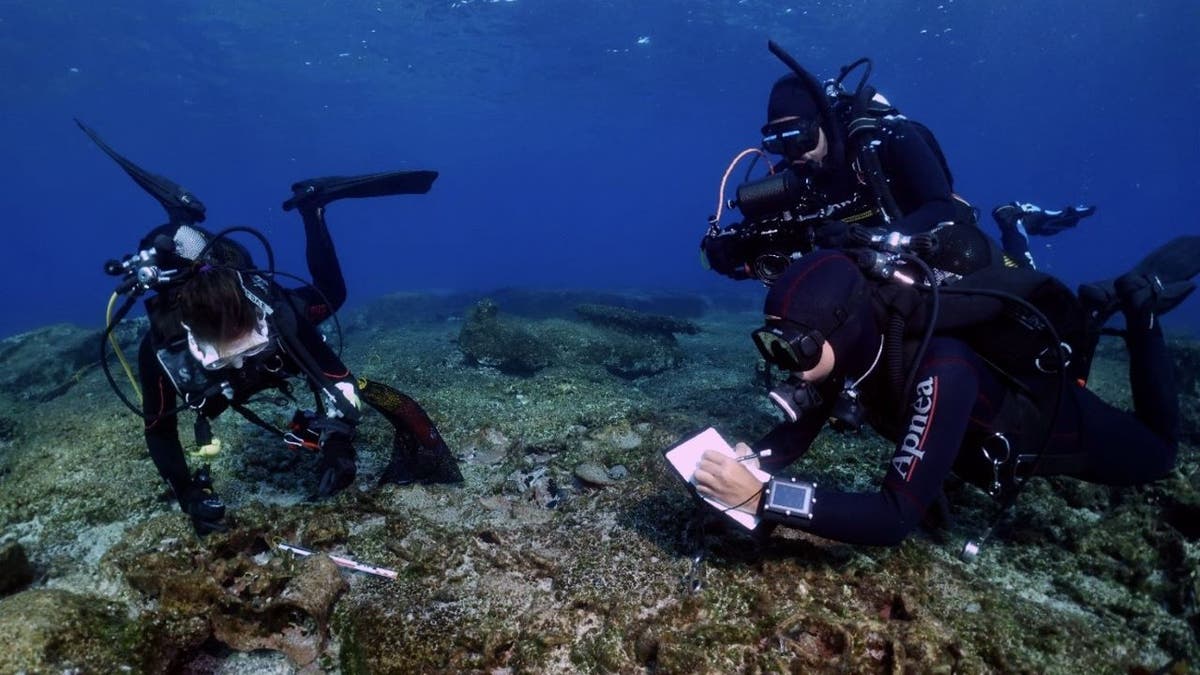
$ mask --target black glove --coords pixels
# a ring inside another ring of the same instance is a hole
[[[744,238],[735,226],[716,235],[707,234],[700,243],[702,264],[713,271],[736,280],[751,279],[750,268],[751,256]]]
[[[322,426],[320,445],[322,458],[318,466],[320,477],[317,493],[319,497],[328,497],[348,487],[356,478],[356,453],[352,444],[353,428],[346,424],[336,420],[322,420],[313,424]]]
[[[213,491],[211,475],[208,465],[204,465],[195,472],[190,484],[180,497],[180,508],[191,517],[193,527],[198,535],[203,536],[213,532],[225,532],[227,528],[222,521],[224,517],[226,508],[219,496]]]

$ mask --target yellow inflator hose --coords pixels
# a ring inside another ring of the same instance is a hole
[[[124,356],[116,336],[110,332],[109,339],[137,397],[140,404],[142,400],[142,394],[138,383],[129,364]],[[111,324],[112,311],[119,296],[115,291],[110,298],[106,311],[106,316],[105,320],[106,330]]]

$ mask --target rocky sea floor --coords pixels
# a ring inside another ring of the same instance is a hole
[[[440,672],[1086,672],[1183,673],[1200,660],[1200,424],[1197,377],[1200,345],[1174,340],[1184,398],[1186,444],[1176,473],[1152,486],[1117,490],[1064,479],[1034,480],[972,564],[958,560],[960,545],[992,524],[997,508],[974,487],[948,485],[955,522],[946,530],[915,535],[894,549],[852,547],[781,529],[760,541],[693,502],[660,453],[685,435],[713,424],[729,439],[753,439],[778,421],[765,397],[749,332],[760,322],[752,300],[708,301],[692,297],[505,291],[482,303],[474,296],[391,295],[342,317],[347,363],[358,373],[394,386],[423,403],[457,456],[466,481],[460,485],[375,486],[391,451],[391,428],[376,414],[360,426],[358,479],[351,488],[326,501],[314,501],[316,456],[297,452],[231,413],[213,423],[225,449],[211,461],[217,490],[229,504],[231,531],[199,540],[168,496],[144,448],[140,421],[119,403],[96,364],[97,332],[61,325],[0,341],[0,672],[349,673]],[[826,433],[798,470],[827,484],[870,490],[881,474],[889,446],[876,438]],[[1127,406],[1126,364],[1119,342],[1104,342],[1090,385],[1110,401]],[[300,559],[275,547],[281,541],[397,571],[395,580],[339,569],[325,554]],[[268,398],[253,408],[279,425],[290,419],[294,403]],[[130,356],[139,325],[132,321],[119,333]],[[190,414],[180,424],[188,444]],[[114,375],[129,389],[114,359]]]

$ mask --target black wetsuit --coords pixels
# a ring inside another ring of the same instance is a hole
[[[900,418],[895,401],[886,400],[885,376],[876,370],[863,385],[863,398],[880,416],[875,428],[897,444],[877,493],[849,493],[819,486],[812,520],[785,521],[822,537],[859,544],[895,545],[920,523],[926,511],[942,493],[943,482],[952,471],[986,488],[991,480],[991,465],[983,456],[980,443],[992,433],[1002,418],[1009,387],[965,343],[953,338],[934,338],[917,372],[915,397]],[[1135,320],[1127,338],[1134,414],[1118,410],[1084,388],[1071,383],[1063,395],[1039,474],[1061,473],[1092,482],[1118,486],[1142,483],[1162,477],[1174,467],[1180,428],[1179,408],[1169,355],[1158,322],[1149,328]],[[774,473],[802,456],[825,423],[830,409],[828,405],[775,429],[753,446],[758,450],[771,447],[773,454],[762,461],[763,469]],[[1062,382],[1056,377],[1026,379],[1045,411],[1052,408],[1054,391]],[[1016,452],[1038,452],[1045,432],[1033,430],[1025,434],[1007,432]],[[824,400],[831,403],[838,392],[827,390]]]
[[[875,148],[889,189],[902,216],[886,225],[888,230],[909,234],[930,231],[942,222],[962,222],[964,215],[963,203],[954,198],[952,184],[939,149],[935,148],[914,123],[900,117],[884,121],[878,131],[880,142]],[[824,193],[822,206],[834,208],[828,217],[868,226],[885,226],[874,193],[862,179],[857,160],[833,161],[828,169],[817,173],[817,183]],[[868,208],[874,210],[873,215],[862,217]]]
[[[295,289],[281,289],[275,312],[291,312],[296,316],[295,335],[298,344],[309,353],[315,364],[332,383],[353,382],[353,376],[345,365],[325,342],[315,326],[333,314],[346,300],[346,289],[334,247],[324,220],[324,208],[301,208],[305,226],[307,262],[314,286]],[[148,333],[142,341],[139,352],[139,372],[143,396],[143,410],[146,416],[145,437],[150,454],[160,474],[180,498],[186,495],[191,479],[179,436],[177,414],[163,414],[179,406],[179,395],[158,357],[153,333]],[[235,394],[233,403],[240,404],[253,394],[272,388],[287,388],[287,379],[305,374],[296,359],[279,345],[279,336],[271,335],[272,347],[259,355],[247,358],[243,367],[204,372],[210,381],[229,381]],[[223,395],[206,399],[199,408],[200,413],[211,420],[231,406],[231,401]],[[191,367],[199,371],[204,369],[187,351],[186,343],[177,343],[172,351],[185,353]]]
[[[1034,204],[1014,201],[1010,203],[1001,205],[992,210],[992,214],[1001,232],[1001,242],[1005,252],[1014,266],[1036,269],[1036,265],[1031,252],[1029,240],[1030,235],[1050,236],[1076,226],[1081,219],[1091,216],[1096,210],[1095,206],[1079,205],[1069,205],[1061,209],[1053,210],[1046,210]]]

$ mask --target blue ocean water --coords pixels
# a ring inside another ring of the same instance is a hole
[[[6,222],[0,281],[7,292],[0,337],[61,320],[99,327],[114,281],[100,272],[103,260],[129,253],[144,232],[164,221],[162,211],[78,130],[71,119],[79,116],[130,159],[189,188],[208,205],[208,226],[253,225],[272,238],[281,269],[305,275],[300,219],[278,209],[294,180],[321,175],[432,167],[443,174],[430,195],[337,203],[329,213],[354,304],[396,290],[479,289],[513,286],[728,290],[733,283],[701,268],[697,252],[723,169],[736,152],[757,143],[768,87],[785,69],[765,48],[771,37],[822,78],[863,54],[875,59],[874,82],[900,109],[932,127],[949,157],[960,193],[985,210],[1016,198],[1058,207],[1070,202],[1098,203],[1100,212],[1075,230],[1034,243],[1040,265],[1072,283],[1118,273],[1172,234],[1200,232],[1200,130],[1193,118],[1200,105],[1200,5],[1190,0],[1133,3],[1021,0],[1003,2],[840,0],[836,2],[467,0],[295,2],[272,0],[80,3],[0,2],[0,201]],[[1172,327],[1200,327],[1200,302],[1194,300],[1172,317]]]

